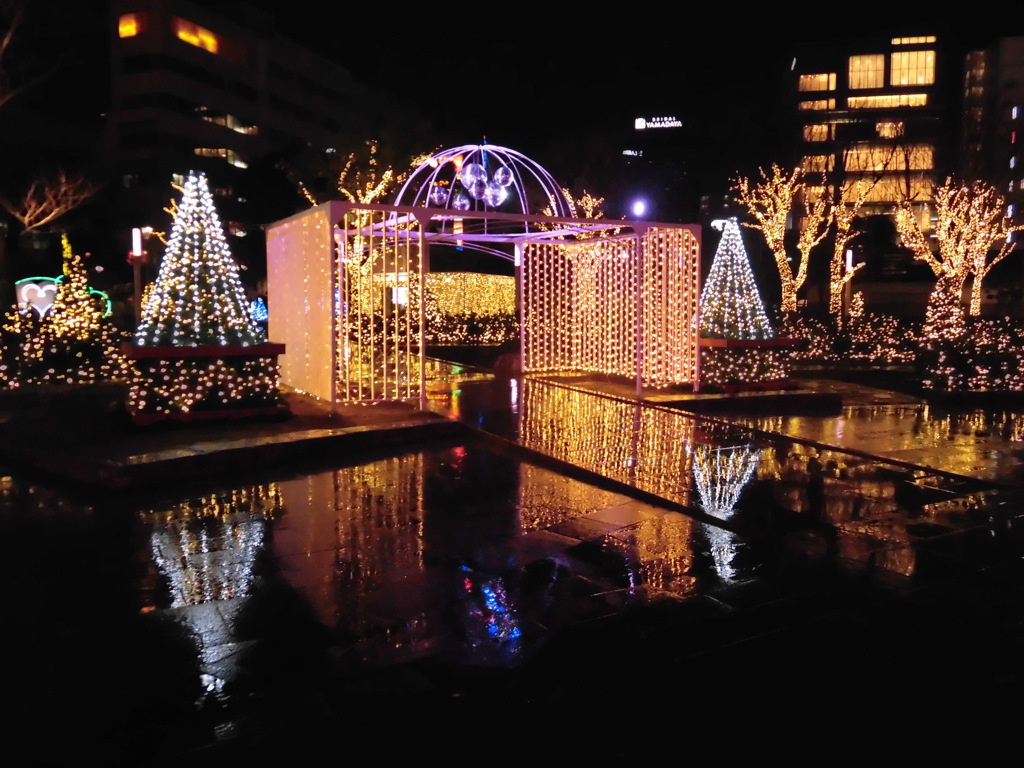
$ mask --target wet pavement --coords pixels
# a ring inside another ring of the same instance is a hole
[[[0,405],[4,459],[11,469],[0,482],[7,673],[2,717],[10,749],[27,765],[273,764],[326,756],[335,759],[449,758],[492,762],[629,759],[782,760],[795,765],[899,764],[926,759],[993,759],[1015,744],[1016,693],[1024,679],[1024,540],[1018,490],[1019,413],[996,409],[941,411],[910,395],[822,379],[802,381],[802,394],[826,393],[821,400],[764,396],[757,407],[697,416],[657,395],[640,404],[608,382],[500,378],[464,372],[435,378],[428,415],[404,409],[347,409],[332,418],[317,404],[290,394],[294,417],[286,421],[130,432],[107,406],[56,414],[54,402]]]

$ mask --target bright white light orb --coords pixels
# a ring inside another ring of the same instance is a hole
[[[644,200],[637,200],[632,203],[631,210],[632,214],[636,217],[641,217],[645,214],[647,210],[647,206]]]

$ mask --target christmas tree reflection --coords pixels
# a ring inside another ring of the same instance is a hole
[[[203,672],[202,681],[208,693],[219,693],[232,674],[230,661],[221,657],[221,647],[232,640],[223,631],[231,628],[199,608],[207,604],[244,599],[252,593],[255,560],[264,546],[268,524],[282,509],[281,493],[276,484],[251,486],[182,502],[169,508],[144,512],[142,516],[153,524],[150,540],[154,561],[169,585],[170,608],[179,610],[196,637]],[[238,611],[218,611],[227,620]]]
[[[701,505],[708,514],[727,521],[733,514],[741,492],[752,476],[761,457],[762,451],[751,446],[719,447],[699,445],[694,452],[694,477]],[[717,574],[725,581],[734,581],[739,573],[733,564],[738,548],[734,533],[718,526],[704,525]]]

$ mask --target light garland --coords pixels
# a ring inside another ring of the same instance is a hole
[[[843,184],[839,194],[839,199],[833,207],[831,213],[836,229],[833,241],[833,253],[830,263],[829,310],[833,317],[841,324],[843,291],[856,272],[863,267],[863,263],[847,269],[846,255],[847,247],[857,234],[852,225],[875,186],[862,181]]]
[[[336,324],[337,392],[341,401],[410,400],[420,397],[420,370],[424,354],[419,343],[421,312],[422,233],[420,224],[414,217],[396,224],[390,221],[390,213],[376,210],[353,208],[345,212],[341,225],[340,246],[340,316]],[[379,234],[369,227],[386,224],[393,229],[387,236]],[[397,291],[404,291],[404,301],[396,301]]]
[[[725,339],[766,339],[774,337],[774,333],[764,309],[760,294],[754,279],[736,218],[713,222],[711,226],[723,232],[700,298],[700,330],[703,337]]]
[[[427,273],[426,315],[427,319],[426,333],[427,341],[435,344],[468,345],[480,344],[497,345],[518,337],[518,314],[516,310],[516,289],[515,278],[510,276],[459,272]]]
[[[1011,226],[1007,222],[1005,201],[996,188],[982,182],[962,185],[949,179],[934,192],[935,218],[934,237],[938,245],[938,255],[933,253],[909,201],[904,201],[896,210],[897,231],[904,244],[929,265],[938,279],[933,294],[937,301],[946,301],[935,296],[939,291],[947,292],[959,300],[968,277],[973,277],[971,289],[970,314],[976,317],[980,312],[982,281],[989,271],[1014,249],[1011,234],[1024,228]]]
[[[524,354],[525,371],[586,371],[636,377],[638,321],[640,326],[642,370],[641,375],[644,385],[658,387],[693,381],[696,372],[695,339],[698,295],[697,274],[700,244],[686,228],[650,228],[644,236],[625,236],[576,242],[558,241],[527,244],[524,250],[524,312],[526,320]]]

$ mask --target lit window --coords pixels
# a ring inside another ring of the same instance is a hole
[[[219,116],[203,114],[201,119],[230,129],[238,133],[249,135],[258,135],[258,126],[246,125],[232,115],[223,115]],[[197,109],[197,112],[205,112],[207,108],[204,107]]]
[[[1015,120],[1018,116],[1018,107],[1014,106],[1011,111],[1011,118]]]
[[[1013,180],[1010,180],[1008,184],[1008,192],[1014,192],[1015,190],[1015,184]]]
[[[799,110],[814,110],[835,109],[836,104],[835,99],[819,99],[821,100],[805,101],[799,102]]]
[[[847,106],[854,109],[865,108],[919,107],[927,105],[927,94],[890,94],[886,95],[848,97]]]
[[[917,36],[915,37],[902,37],[892,38],[891,43],[893,45],[904,45],[927,44],[936,43],[936,36]]]
[[[889,204],[893,201],[905,199],[912,199],[922,203],[930,202],[933,198],[933,181],[930,172],[884,174],[879,178],[871,176],[872,183],[864,203],[872,203]],[[922,211],[922,223],[928,225],[927,212]],[[850,177],[850,183],[854,183],[856,179]]]
[[[813,156],[804,156],[801,165],[802,170],[809,173],[819,173],[832,171],[834,167],[834,157],[831,155],[813,155]]]
[[[884,86],[884,74],[885,58],[884,54],[852,56],[849,59],[848,78],[848,84],[851,89],[872,88],[879,88]]]
[[[815,124],[811,125],[807,125],[803,127],[803,140],[809,142],[819,142],[831,140],[835,138],[835,126],[831,124]]]
[[[118,22],[118,34],[120,38],[124,38],[133,37],[142,33],[145,29],[146,13],[129,13],[120,16]]]
[[[207,29],[187,20],[175,17],[173,21],[174,32],[178,38],[189,44],[203,49],[212,53],[218,53],[219,45],[219,39],[214,33]]]
[[[928,170],[934,167],[934,147],[929,144],[912,144],[901,146],[894,146],[886,144],[859,144],[850,147],[845,154],[845,171],[850,172],[874,172],[886,170],[893,172],[911,170]]]
[[[805,187],[804,192],[806,201],[810,203],[816,202],[826,194],[826,190],[824,186],[809,185]]]
[[[903,121],[879,121],[876,125],[876,131],[878,136],[882,138],[897,138],[904,135],[905,127]]]
[[[1016,131],[1012,131],[1011,134],[1011,143],[1016,143]]]
[[[1016,158],[1017,157],[1013,156],[1010,158],[1009,165],[1010,169],[1015,168],[1016,164]]]
[[[1015,213],[1015,207],[1013,204],[1009,204],[1007,208],[1007,216],[1012,219],[1014,217]]]
[[[810,74],[800,75],[799,80],[799,91],[830,91],[836,89],[836,73],[823,73],[821,74]]]
[[[891,65],[890,84],[894,86],[910,86],[929,85],[935,83],[935,51],[912,51],[894,52],[891,56]]]
[[[196,155],[204,157],[215,157],[224,158],[231,165],[241,168],[248,168],[247,163],[240,157],[236,151],[223,148],[196,148],[194,151]]]

